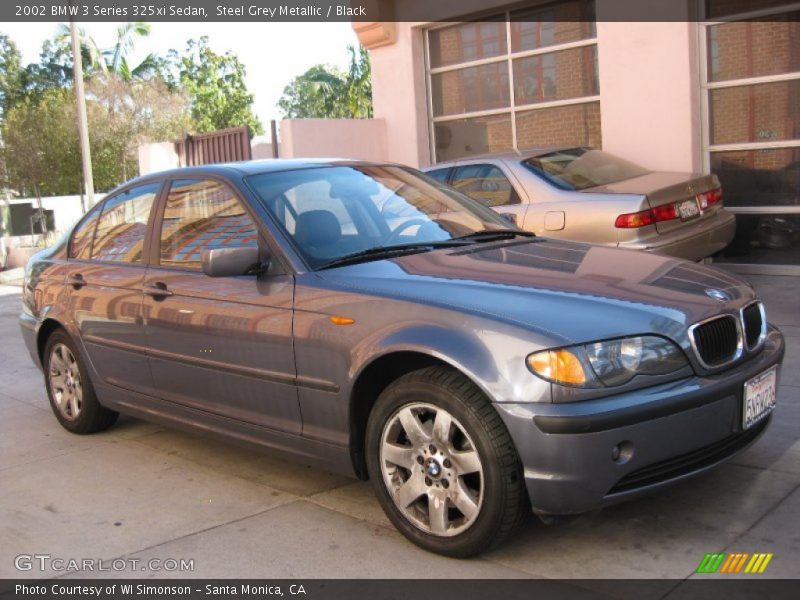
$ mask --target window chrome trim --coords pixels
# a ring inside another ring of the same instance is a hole
[[[728,314],[716,315],[693,324],[688,329],[688,333],[689,341],[695,357],[702,368],[708,370],[715,370],[729,365],[740,359],[744,353],[744,334],[741,316],[741,311],[738,319],[736,315]],[[732,319],[736,327],[737,339],[737,343],[735,352],[731,358],[718,364],[710,365],[704,361],[700,353],[695,340],[695,330],[699,327],[710,322],[722,319]]]
[[[753,351],[759,348],[765,341],[767,334],[767,324],[766,313],[764,304],[759,299],[742,307],[739,312],[744,343],[748,351]],[[761,330],[758,339],[754,345],[752,346],[747,345],[746,334],[745,335],[746,329],[744,318],[744,311],[754,305],[758,305],[761,318]]]
[[[787,12],[793,12],[800,9],[800,3],[791,3],[762,9],[757,9],[744,12],[736,13],[717,18],[713,20],[709,19],[701,22],[703,26],[710,26],[732,22],[756,19],[773,16]],[[703,17],[706,17],[705,12],[701,6]]]
[[[713,90],[740,87],[751,85],[766,84],[779,82],[794,81],[800,79],[800,71],[791,71],[785,73],[748,77],[725,80],[709,81],[706,85],[706,89]]]
[[[431,75],[447,72],[495,63],[559,52],[588,46],[597,45],[598,41],[597,36],[589,38],[526,50],[512,52],[510,49],[510,27],[506,26],[506,36],[508,51],[505,53],[490,57],[462,62],[436,67],[430,67],[430,71]]]
[[[432,118],[434,123],[487,116],[519,114],[517,113],[528,112],[535,110],[554,108],[572,105],[587,104],[601,101],[601,95],[595,95],[593,96],[583,96],[572,98],[534,103],[514,105],[513,109],[507,108],[499,108],[436,116]]]

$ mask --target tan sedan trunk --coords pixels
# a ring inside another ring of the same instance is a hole
[[[588,189],[587,192],[594,192],[620,194],[640,194],[646,196],[650,208],[675,204],[681,218],[655,222],[656,231],[660,234],[670,232],[711,218],[719,211],[720,205],[705,206],[703,198],[697,195],[720,188],[720,183],[714,175],[661,172],[653,172],[643,176],[603,186]]]

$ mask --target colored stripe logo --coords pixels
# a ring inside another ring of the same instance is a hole
[[[696,570],[697,573],[706,574],[722,573],[729,574],[737,574],[741,573],[754,574],[759,574],[764,573],[773,556],[773,553],[732,553],[728,554],[724,553],[707,553]]]

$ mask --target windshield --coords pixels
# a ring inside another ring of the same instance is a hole
[[[527,168],[561,189],[577,191],[618,182],[648,174],[647,169],[603,151],[580,147],[552,152],[527,159],[523,163]]]
[[[417,171],[397,166],[354,165],[322,167],[260,174],[248,177],[248,182],[312,268],[319,268],[356,253],[387,248],[445,245],[451,240],[479,232],[518,230],[497,214],[456,191]]]

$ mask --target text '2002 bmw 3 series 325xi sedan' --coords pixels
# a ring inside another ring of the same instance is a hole
[[[769,425],[785,343],[750,285],[722,271],[664,256],[542,238],[519,230],[491,210],[416,171],[402,166],[348,161],[261,161],[184,169],[138,178],[107,195],[58,243],[34,256],[27,267],[20,325],[32,357],[41,366],[54,415],[70,432],[91,433],[111,426],[120,412],[172,425],[194,428],[370,480],[383,509],[399,530],[422,548],[453,556],[470,556],[506,539],[530,509],[542,516],[580,513],[679,481],[719,464],[756,440]]]

